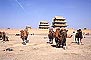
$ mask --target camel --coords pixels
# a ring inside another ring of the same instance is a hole
[[[21,38],[23,41],[23,43],[21,44],[26,45],[26,43],[30,42],[28,41],[30,40],[27,40],[29,32],[28,34],[27,30],[21,30],[20,33]]]

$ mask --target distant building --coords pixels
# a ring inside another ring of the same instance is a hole
[[[26,26],[25,30],[26,29],[28,30],[32,29],[31,26]]]
[[[59,28],[63,27],[67,27],[67,23],[66,25],[67,22],[65,18],[61,16],[56,16],[53,18],[52,27],[56,28],[54,27],[61,27]]]
[[[49,27],[49,23],[46,21],[41,21],[39,25],[39,29],[48,29]]]

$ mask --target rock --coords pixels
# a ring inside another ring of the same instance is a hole
[[[6,51],[13,51],[13,49],[9,48],[7,48]]]

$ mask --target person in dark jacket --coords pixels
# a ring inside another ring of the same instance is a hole
[[[79,46],[79,44],[83,42],[81,42],[82,38],[83,38],[81,29],[79,29],[79,31],[78,29],[75,37],[77,38],[77,43]]]
[[[83,37],[82,32],[81,28],[80,30],[79,28],[79,38],[81,45],[82,43],[82,41],[81,41]]]

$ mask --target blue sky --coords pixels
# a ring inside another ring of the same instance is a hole
[[[38,25],[41,20],[47,20],[50,24],[52,23],[52,19],[53,17],[59,15],[57,16],[62,16],[66,18],[67,22],[68,26],[69,24],[68,29],[69,27],[72,28],[83,28],[85,27],[91,29],[91,24],[90,26],[91,22],[91,0],[0,0],[0,28],[9,28],[7,27],[14,28],[23,28],[27,25],[29,25],[33,27],[34,28],[38,28]]]

